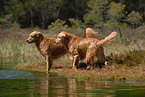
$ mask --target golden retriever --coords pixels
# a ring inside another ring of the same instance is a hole
[[[53,61],[53,59],[56,59],[62,56],[67,53],[67,51],[66,47],[62,44],[56,44],[54,43],[55,39],[56,38],[49,38],[45,36],[40,32],[36,31],[35,31],[31,33],[26,41],[26,42],[31,43],[35,43],[35,44],[37,48],[40,52],[46,59],[47,63],[47,70],[48,72],[51,68]],[[90,30],[87,30],[86,31],[86,36],[91,33],[92,33],[91,36],[92,34],[93,36],[93,29],[92,32],[90,31],[92,29],[90,28]],[[95,32],[94,34],[96,34]],[[89,36],[91,37],[90,35]],[[70,58],[71,60],[71,57]]]
[[[26,42],[31,43],[35,43],[35,44],[37,48],[40,52],[46,59],[47,63],[47,70],[48,72],[51,68],[53,61],[53,59],[56,59],[67,53],[66,47],[62,44],[55,44],[54,41],[56,39],[52,38],[49,38],[45,36],[40,32],[36,31],[35,31],[31,33],[26,41]]]
[[[87,70],[89,70],[91,66],[94,62],[94,58],[97,57],[101,63],[107,64],[106,60],[105,59],[103,47],[103,45],[109,41],[114,37],[116,36],[117,32],[113,32],[108,36],[104,39],[102,40],[98,40],[94,38],[87,38],[79,37],[67,32],[63,31],[60,33],[59,33],[55,42],[57,44],[61,43],[65,45],[68,50],[70,55],[72,56],[74,61],[73,62],[73,69],[77,70],[76,69],[76,65],[77,67],[79,63],[79,60],[85,59],[85,63],[87,64]]]

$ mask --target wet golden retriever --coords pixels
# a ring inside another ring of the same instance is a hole
[[[76,68],[78,65],[80,60],[85,59],[85,63],[87,64],[87,70],[89,70],[92,63],[93,64],[94,62],[94,58],[97,57],[101,63],[107,64],[106,60],[105,59],[103,47],[103,45],[109,41],[114,37],[116,36],[117,32],[113,32],[108,36],[104,39],[102,40],[98,40],[94,38],[87,38],[79,37],[67,32],[63,31],[60,33],[59,33],[55,42],[55,43],[59,44],[60,43],[64,44],[68,50],[70,55],[72,56],[74,61],[73,62],[73,69],[77,70],[76,69]]]
[[[35,31],[31,33],[26,41],[26,42],[31,43],[35,43],[35,44],[37,48],[40,52],[46,59],[47,63],[47,70],[48,72],[51,68],[53,61],[53,59],[56,59],[67,53],[66,47],[62,44],[55,44],[54,41],[56,39],[52,38],[49,38],[45,36],[40,32],[36,31]]]
[[[35,43],[35,44],[37,48],[40,52],[46,59],[47,63],[47,70],[48,72],[51,68],[53,61],[53,59],[56,59],[62,56],[67,53],[67,51],[66,47],[62,44],[56,44],[54,43],[55,39],[56,38],[49,38],[45,36],[40,32],[36,31],[35,31],[31,33],[26,41],[26,42],[31,43]],[[90,38],[92,34],[93,36],[93,31],[90,27],[89,30],[86,30],[86,36],[90,36]],[[96,34],[95,32],[94,34]],[[91,35],[88,35],[89,34]],[[70,58],[71,60],[71,57]]]

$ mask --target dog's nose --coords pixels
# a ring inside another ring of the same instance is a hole
[[[54,43],[57,44],[58,44],[55,39]]]
[[[28,42],[28,40],[25,41]]]

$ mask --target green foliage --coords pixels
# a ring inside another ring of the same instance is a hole
[[[42,60],[43,57],[42,57],[36,48],[37,47],[32,46],[28,46],[28,44],[24,44],[23,42],[23,44],[18,41],[11,40],[11,42],[7,41],[1,43],[0,52],[2,56],[0,56],[2,58],[6,58],[8,63],[26,63],[24,62],[30,63],[35,61],[35,62],[39,60],[39,61]],[[33,57],[34,56],[36,57]]]
[[[140,35],[140,38],[144,38],[144,34],[142,33],[145,33],[145,23],[142,23],[144,24],[136,29],[138,32],[139,37]]]
[[[110,3],[110,6],[109,4],[110,8],[109,11],[107,17],[108,15],[108,20],[107,21],[104,25],[104,28],[112,27],[113,28],[118,28],[120,25],[120,21],[123,16],[124,18],[125,9],[125,5],[120,4],[122,3],[117,3],[114,2]]]
[[[11,20],[11,21],[15,21],[18,22],[18,18],[23,15],[25,14],[24,6],[23,2],[22,2],[18,0],[11,0],[7,3],[10,5],[6,6],[5,7],[7,11],[7,13],[12,15]]]
[[[129,23],[132,25],[128,25],[135,28],[143,24],[140,23],[143,23],[145,18],[144,11],[144,5],[145,1],[143,0],[137,0],[133,2],[130,0],[127,1],[123,0],[115,1],[117,0],[74,0],[76,1],[70,3],[70,0],[1,0],[0,9],[0,25],[3,21],[3,24],[9,24],[9,25],[15,21],[19,24],[24,28],[29,27],[34,28],[32,27],[38,26],[43,29],[48,27],[48,25],[50,25],[52,21],[59,19],[65,20],[67,24],[70,24],[70,20],[71,22],[73,27],[78,28],[82,28],[82,22],[88,27],[102,28],[104,24],[105,25],[104,27],[110,26],[110,25],[118,29],[120,29],[122,23]],[[127,17],[126,15],[128,11],[130,13]],[[10,18],[8,20],[7,18],[10,14]],[[129,11],[134,10],[136,11],[131,12]],[[68,19],[71,18],[75,18],[71,20]],[[116,25],[117,22],[117,27]]]
[[[4,17],[1,17],[0,20],[0,28],[4,29],[4,28],[8,27],[9,24],[10,25],[11,24],[10,19],[12,16],[13,15],[8,14]],[[7,24],[5,25],[1,26],[3,25],[1,24]],[[6,26],[6,25],[7,25],[7,26]]]
[[[119,25],[118,24],[117,22],[112,22],[112,20],[109,20],[103,25],[104,29],[112,29],[112,27],[115,28]]]
[[[0,23],[2,23],[6,21],[6,19],[4,18],[0,18]]]
[[[144,57],[145,51],[143,50],[134,50],[129,52],[128,52],[124,54],[119,55],[121,56],[114,55],[112,58],[113,61],[117,63],[115,64],[123,64],[127,66],[136,66],[140,64],[144,65],[142,64],[145,62]]]
[[[121,29],[126,29],[131,27],[125,23],[122,23],[121,25]]]
[[[127,17],[127,21],[131,23],[133,25],[140,24],[141,23],[143,19],[140,13],[138,12],[132,11]]]
[[[81,28],[84,28],[84,25],[81,20],[72,18],[69,18],[70,23],[71,21],[71,26],[74,28],[79,28],[77,29]]]
[[[122,5],[121,3],[117,3],[114,2],[110,3],[109,7],[110,5],[110,9],[108,13],[108,18],[111,20],[113,21],[111,22],[116,21],[122,18],[123,16],[124,18],[125,9],[126,5]]]
[[[111,29],[118,30],[119,23],[118,25],[118,23],[114,21],[113,23],[112,20],[108,20],[105,24],[104,22],[103,28],[104,26],[104,29]],[[126,23],[121,23],[120,26],[121,29],[125,29],[130,28]]]
[[[105,0],[89,0],[87,4],[89,5],[87,6],[91,9],[87,11],[89,12],[85,14],[84,17],[85,24],[86,24],[93,27],[101,27],[104,22],[103,15],[103,14],[105,10],[105,5],[109,3],[108,2],[107,0],[103,1]]]
[[[64,30],[69,26],[65,24],[67,23],[66,22],[62,20],[59,19],[57,20],[56,21],[51,23],[52,24],[48,26],[48,29],[58,33],[63,30]]]
[[[57,20],[60,10],[61,5],[62,7],[63,2],[62,1],[64,0],[37,0],[36,5],[37,3],[37,9],[36,10],[40,12],[40,17],[42,21],[41,22],[43,30],[48,22],[49,18],[51,18],[55,20],[56,18]]]
[[[120,3],[111,2],[109,6],[110,7],[109,11],[107,15],[108,19],[106,23],[104,24],[104,28],[107,28],[109,25],[109,28],[113,29],[119,32],[120,36],[121,37],[122,37],[122,33],[120,29],[121,29],[121,21],[124,21],[122,19],[125,15],[124,16],[125,12],[125,5],[123,5]]]
[[[37,26],[33,28],[34,32],[36,30],[37,31],[41,29],[39,28],[41,27]]]

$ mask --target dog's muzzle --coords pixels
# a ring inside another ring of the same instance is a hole
[[[33,41],[26,40],[26,42],[30,44],[31,43],[33,43]]]
[[[54,43],[59,44],[61,43],[61,40],[60,39],[56,39],[54,42]]]
[[[57,43],[55,39],[54,43],[59,44],[58,41]]]

